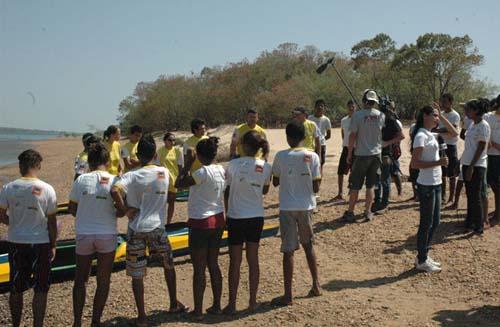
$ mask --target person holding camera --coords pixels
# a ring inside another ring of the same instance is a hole
[[[437,103],[434,103],[432,107],[428,106],[423,107],[418,114],[416,124],[411,135],[411,143],[412,155],[410,167],[414,169],[419,169],[417,181],[417,188],[419,196],[420,216],[420,222],[417,235],[417,246],[418,254],[415,260],[415,266],[417,270],[424,271],[430,273],[441,271],[441,264],[431,258],[428,254],[433,235],[439,224],[441,209],[441,204],[442,166],[446,167],[449,163],[447,156],[440,157],[439,152],[438,134],[430,132],[441,122],[446,127],[451,136],[457,136],[458,133],[452,124],[443,116]]]

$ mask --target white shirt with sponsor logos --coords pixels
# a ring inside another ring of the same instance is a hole
[[[456,127],[458,127],[460,124],[461,119],[459,114],[454,110],[453,109],[449,112],[442,111],[441,113],[450,123]],[[452,136],[442,135],[442,136],[444,140],[447,145],[456,145],[458,141],[458,136],[450,137]],[[439,128],[443,128],[445,127],[443,123],[440,123]]]
[[[490,127],[486,121],[483,118],[479,123],[475,123],[469,128],[467,130],[465,138],[465,145],[461,160],[461,165],[470,165],[477,149],[479,142],[486,142],[486,145],[488,144],[490,137]],[[487,168],[487,145],[477,161],[474,166]]]
[[[316,200],[314,195],[312,181],[321,179],[319,156],[313,152],[303,148],[293,148],[280,151],[275,156],[272,168],[272,174],[280,179],[279,194],[280,210],[288,211],[299,210],[310,210],[316,208]]]
[[[77,235],[113,234],[118,234],[116,212],[110,193],[112,187],[118,179],[116,176],[112,175],[105,171],[92,171],[92,172],[81,175],[74,181],[69,197],[71,201],[78,204],[75,225],[75,230]]]
[[[487,121],[490,127],[490,131],[491,133],[490,137],[490,141],[496,143],[496,144],[500,144],[500,114],[496,114],[495,112],[491,112],[484,115],[483,119]],[[500,156],[500,151],[497,149],[489,146],[487,154],[490,155],[496,156]]]
[[[332,126],[331,127],[331,122],[329,118],[323,115],[321,117],[317,117],[313,115],[311,115],[307,118],[317,124],[320,140],[320,145],[324,146],[325,144],[326,146],[326,135],[328,130],[331,130]]]
[[[223,199],[223,195],[225,187],[225,169],[220,165],[216,164],[212,164],[207,166],[203,166],[191,175],[197,184],[190,187],[188,202],[188,217],[191,219],[204,219],[218,214],[224,212]]]
[[[344,147],[348,147],[349,144],[350,126],[351,117],[347,116],[345,116],[345,117],[341,119],[341,128],[343,132],[343,139],[342,146]]]
[[[36,244],[49,243],[48,224],[48,216],[57,213],[57,203],[55,190],[52,186],[36,178],[21,178],[3,186],[0,196],[0,207],[6,210],[9,217],[8,236],[8,241],[13,243]]]
[[[127,206],[139,209],[139,213],[133,220],[129,222],[129,228],[136,232],[148,232],[162,226],[166,223],[167,205],[167,200],[169,184],[169,171],[164,167],[160,167],[153,165],[148,165],[124,174],[120,180],[116,182],[117,187],[123,189],[126,193]]]
[[[440,160],[439,151],[439,144],[437,140],[436,135],[432,133],[428,130],[424,128],[420,128],[415,136],[413,143],[413,149],[422,147],[423,149],[420,160],[426,162],[434,162]],[[438,185],[442,184],[442,170],[441,166],[436,166],[434,167],[419,169],[419,174],[417,179],[417,183],[421,185],[431,186]]]
[[[230,188],[227,215],[231,218],[251,218],[264,216],[263,197],[262,193],[264,186],[270,184],[271,169],[271,165],[263,160],[250,157],[242,157],[230,161],[226,174],[226,186]]]

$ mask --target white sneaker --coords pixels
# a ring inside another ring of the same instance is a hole
[[[433,265],[428,260],[424,262],[424,263],[416,265],[416,269],[422,271],[429,273],[441,272],[441,268]]]
[[[437,267],[441,268],[441,263],[434,260],[429,256],[428,255],[427,261],[428,261],[433,265]]]

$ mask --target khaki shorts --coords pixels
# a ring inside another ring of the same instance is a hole
[[[301,244],[305,245],[313,241],[313,233],[312,220],[313,210],[298,210],[296,211],[280,211],[279,215],[280,227],[280,231],[282,243],[281,248],[281,252],[286,253],[295,251],[299,249]]]
[[[135,232],[129,228],[128,233],[128,238],[126,252],[126,269],[127,275],[133,278],[142,278],[146,276],[147,258],[148,258],[147,251],[149,247],[149,254],[156,254],[161,256],[164,266],[168,269],[173,269],[173,256],[171,246],[164,228],[156,228],[155,230],[148,232]]]
[[[96,253],[109,253],[115,251],[117,246],[117,234],[108,234],[86,235],[82,234],[76,236],[76,247],[75,251],[77,255],[90,255]]]

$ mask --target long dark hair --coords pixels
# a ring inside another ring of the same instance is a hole
[[[265,157],[269,152],[269,145],[268,141],[255,131],[250,131],[245,133],[242,140],[242,145],[245,150],[246,155],[251,156],[255,156],[260,148]]]
[[[209,137],[208,139],[204,139],[198,142],[196,149],[197,154],[210,161],[211,162],[216,158],[218,149],[219,138],[217,137]]]
[[[416,120],[414,128],[410,136],[411,141],[410,152],[412,152],[414,139],[420,128],[424,128],[424,114],[427,115],[432,114],[434,110],[434,108],[428,105],[420,109],[417,115],[416,116]]]
[[[103,138],[105,141],[109,141],[110,137],[118,131],[118,126],[114,125],[110,125],[104,132],[103,134]]]
[[[474,99],[469,101],[465,104],[465,108],[470,110],[475,111],[478,116],[481,117],[490,110],[490,103],[488,99],[482,98],[478,98],[480,99]]]

